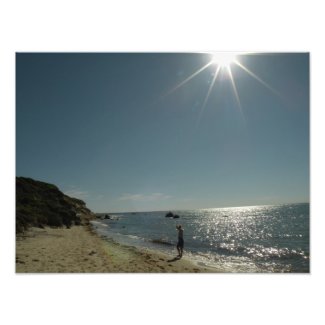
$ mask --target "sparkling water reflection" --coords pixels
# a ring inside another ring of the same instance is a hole
[[[185,250],[186,254],[200,263],[223,266],[225,272],[309,272],[309,204],[292,204],[289,205],[240,207],[232,208],[177,211],[180,216],[177,220],[165,218],[166,212],[156,212],[115,214],[120,218],[116,220],[101,220],[96,229],[102,234],[113,237],[118,241],[137,246],[143,246],[170,252],[175,248],[171,244],[176,244],[176,234],[175,227],[176,223],[181,223],[184,228]],[[101,225],[110,226],[102,229]]]

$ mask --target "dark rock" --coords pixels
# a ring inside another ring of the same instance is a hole
[[[110,216],[106,214],[104,217],[104,219],[111,219],[111,217]]]
[[[180,216],[178,215],[174,215],[173,218],[175,219],[176,218],[180,218]]]
[[[165,216],[165,217],[172,218],[174,217],[174,214],[172,212],[168,212]]]

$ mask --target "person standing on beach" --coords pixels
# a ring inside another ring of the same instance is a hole
[[[181,258],[183,254],[184,241],[183,236],[183,229],[181,225],[177,225],[176,228],[178,232],[178,240],[177,247],[176,245],[179,255],[177,255]]]

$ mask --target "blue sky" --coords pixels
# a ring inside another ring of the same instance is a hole
[[[221,68],[206,102],[206,98],[218,65],[212,64],[176,89],[170,91],[212,60],[211,54],[183,53],[38,54],[18,53],[16,59],[16,174],[56,184],[64,193],[83,199],[94,212],[167,210],[300,202],[309,202],[309,53],[255,54],[237,55],[237,61],[251,73],[234,63],[230,66],[239,103],[227,68]]]

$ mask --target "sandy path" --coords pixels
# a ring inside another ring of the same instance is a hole
[[[197,266],[193,264],[185,259],[177,260],[173,256],[169,256],[164,254],[158,254],[148,250],[139,250],[133,247],[123,246],[109,240],[104,240],[100,238],[87,227],[83,226],[76,226],[69,229],[62,229],[44,228],[46,229],[33,228],[23,236],[18,236],[16,242],[16,273],[103,273],[114,272],[119,273],[123,272],[144,273],[179,272],[186,273],[209,272],[216,272],[216,270]]]

